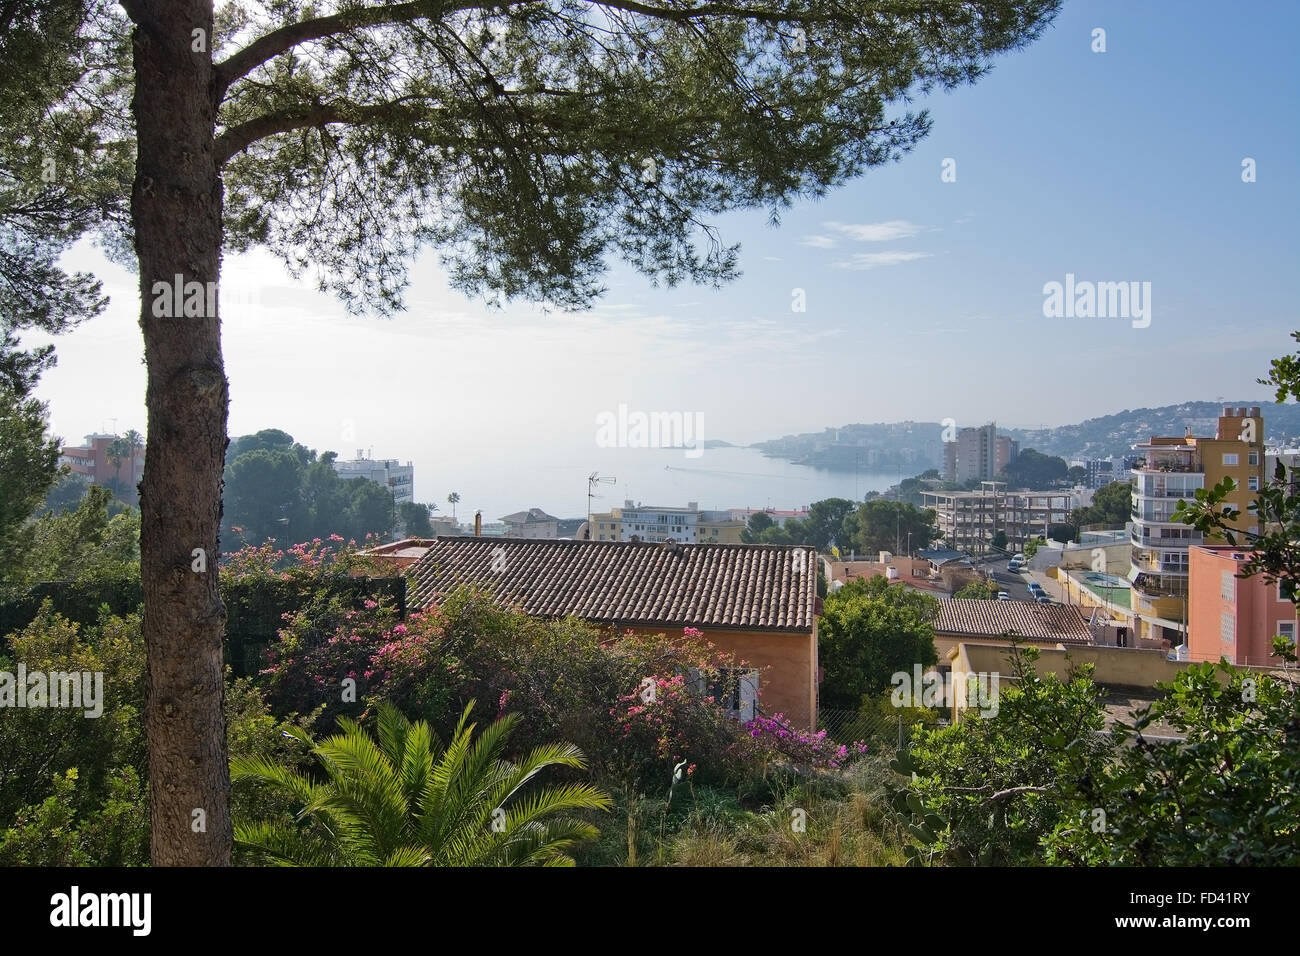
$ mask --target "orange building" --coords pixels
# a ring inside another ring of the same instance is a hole
[[[1262,576],[1238,577],[1250,552],[1226,546],[1198,546],[1190,549],[1190,586],[1188,628],[1188,657],[1194,661],[1218,661],[1221,657],[1236,665],[1277,666],[1283,662],[1271,653],[1273,637],[1280,635],[1295,641],[1297,626],[1296,608],[1291,602],[1281,597],[1278,584],[1267,584]]]
[[[144,448],[142,443],[136,445],[134,449],[124,448],[125,454],[115,456],[114,444],[121,436],[110,434],[92,434],[86,436],[86,444],[82,446],[65,446],[61,449],[59,463],[68,466],[72,472],[87,478],[93,483],[108,486],[116,484],[119,490],[133,489],[139,482],[143,474],[144,462]]]

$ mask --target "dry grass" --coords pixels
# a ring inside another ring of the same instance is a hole
[[[878,768],[862,767],[855,771],[825,775],[791,789],[767,809],[722,820],[707,812],[690,814],[654,855],[663,866],[892,866],[905,864],[901,834],[893,820]]]

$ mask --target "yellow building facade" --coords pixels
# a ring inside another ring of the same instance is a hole
[[[1250,506],[1264,481],[1264,424],[1259,407],[1223,407],[1214,436],[1154,437],[1133,447],[1141,456],[1133,469],[1131,558],[1132,605],[1139,639],[1168,640],[1172,647],[1185,643],[1186,630],[1190,548],[1207,543],[1201,533],[1174,518],[1179,501],[1194,499],[1196,490],[1211,488],[1230,476],[1238,488],[1224,504],[1240,514],[1232,524],[1239,531],[1258,531],[1258,521]]]

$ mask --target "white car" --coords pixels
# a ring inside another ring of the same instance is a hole
[[[1004,601],[1010,600],[1010,594],[1006,591],[999,591],[997,594],[997,600]]]

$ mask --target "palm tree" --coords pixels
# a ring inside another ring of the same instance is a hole
[[[123,461],[131,453],[125,438],[117,435],[105,450],[106,457],[113,466],[113,473],[108,482],[108,486],[116,495],[121,496],[120,468]]]
[[[474,704],[472,700],[462,714],[448,747],[443,747],[424,720],[411,724],[392,704],[381,704],[378,715],[378,742],[348,717],[338,719],[342,732],[315,743],[305,730],[290,731],[312,749],[326,777],[323,782],[262,758],[237,758],[231,762],[231,780],[256,779],[289,796],[300,808],[295,821],[235,821],[235,844],[268,864],[291,866],[477,866],[574,865],[563,850],[597,835],[595,826],[562,813],[576,810],[609,809],[609,795],[587,784],[548,785],[523,796],[522,789],[547,766],[586,767],[585,758],[579,749],[565,742],[535,747],[516,765],[501,758],[505,743],[519,717],[513,714],[497,719],[473,740],[475,725],[467,723]]]
[[[136,478],[134,468],[138,450],[143,450],[145,442],[144,437],[137,431],[133,429],[129,429],[124,433],[123,438],[128,448],[131,461],[131,479],[133,486],[136,482]]]
[[[447,500],[453,507],[453,521],[455,518],[455,512],[456,506],[460,500],[460,496],[458,492],[453,491],[448,495]]]

